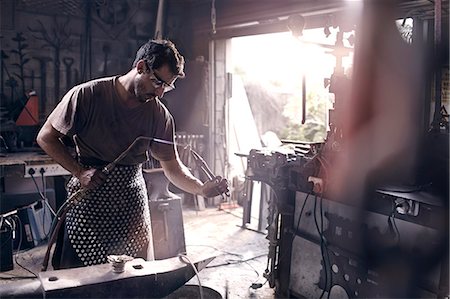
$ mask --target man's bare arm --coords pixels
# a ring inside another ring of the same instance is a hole
[[[66,146],[62,143],[61,139],[64,135],[56,130],[50,123],[49,121],[46,121],[37,136],[37,142],[42,149],[55,161],[79,179],[82,187],[84,188],[91,189],[97,187],[102,184],[106,176],[100,171],[96,169],[87,169],[80,165],[74,157],[73,158]]]

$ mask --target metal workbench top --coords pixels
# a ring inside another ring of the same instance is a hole
[[[37,151],[18,152],[10,153],[4,153],[0,154],[0,177],[4,177],[17,176],[23,177],[25,172],[25,166],[29,165],[42,164],[55,164],[54,160],[42,151],[37,150]]]

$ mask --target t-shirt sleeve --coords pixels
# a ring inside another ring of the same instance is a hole
[[[82,112],[80,108],[80,100],[82,97],[84,92],[82,88],[78,87],[74,87],[68,92],[64,96],[49,116],[48,119],[53,127],[62,134],[71,136],[77,133],[77,127],[83,124],[79,123],[83,118],[79,117]]]
[[[162,117],[156,126],[154,137],[156,139],[152,141],[150,147],[151,151],[151,155],[156,159],[160,161],[166,161],[175,159],[176,155],[176,149],[174,143],[175,128],[174,127],[174,121],[172,116],[165,107],[161,107],[161,115]]]

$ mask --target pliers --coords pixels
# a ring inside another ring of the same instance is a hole
[[[190,149],[191,152],[193,157],[196,164],[203,172],[208,178],[210,181],[214,181],[217,183],[219,183],[219,179],[214,174],[209,167],[205,161],[197,152],[192,149]],[[228,198],[230,196],[228,191],[224,193]],[[223,194],[221,194],[222,196],[223,198]]]

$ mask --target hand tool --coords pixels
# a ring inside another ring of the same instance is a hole
[[[214,181],[219,184],[219,180],[218,179],[211,170],[203,158],[195,151],[191,148],[191,152],[195,162],[197,165],[204,173],[208,178],[210,181]],[[228,197],[230,196],[228,191],[224,194]],[[222,198],[224,199],[222,192],[221,194]]]

